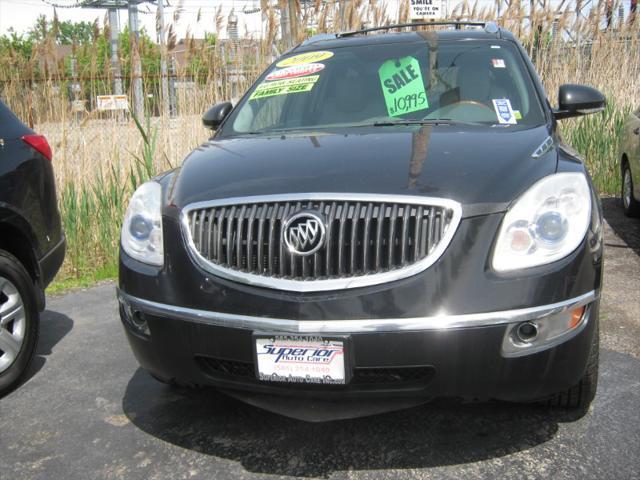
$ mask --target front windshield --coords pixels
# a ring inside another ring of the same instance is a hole
[[[294,54],[280,60],[258,80],[226,123],[220,135],[252,134],[275,131],[373,125],[390,125],[436,121],[533,126],[544,123],[543,113],[520,54],[509,41],[464,41],[444,42],[426,41],[354,46]]]

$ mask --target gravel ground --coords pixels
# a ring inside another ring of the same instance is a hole
[[[0,479],[5,480],[33,478],[51,479],[152,478],[270,478],[293,477],[355,478],[572,478],[617,479],[640,478],[640,267],[640,221],[625,218],[614,199],[604,200],[607,223],[605,283],[601,309],[601,355],[599,391],[591,410],[580,418],[569,413],[526,406],[493,403],[458,405],[436,402],[402,411],[358,419],[315,424],[301,422],[263,411],[209,389],[195,391],[172,389],[156,382],[137,366],[118,321],[113,283],[51,299],[43,316],[41,342],[27,382],[0,402]]]

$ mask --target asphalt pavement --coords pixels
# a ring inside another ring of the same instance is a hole
[[[460,404],[438,401],[406,410],[363,418],[322,423],[306,423],[261,410],[211,389],[173,389],[157,382],[139,368],[126,341],[118,317],[113,282],[50,299],[42,320],[41,340],[27,382],[0,401],[0,479],[132,479],[321,477],[326,478],[482,478],[625,479],[640,478],[640,220],[626,219],[613,199],[604,200],[606,220],[605,283],[601,308],[601,346],[599,390],[591,410],[582,416],[565,411],[500,403]]]

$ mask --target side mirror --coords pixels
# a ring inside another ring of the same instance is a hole
[[[215,105],[205,112],[202,118],[203,125],[207,128],[212,130],[216,130],[227,116],[228,116],[232,109],[232,104],[229,102],[223,102]]]
[[[589,114],[601,111],[605,108],[606,102],[605,96],[598,90],[589,86],[573,84],[564,84],[559,87],[558,102],[559,108],[554,111],[554,116],[557,120]]]

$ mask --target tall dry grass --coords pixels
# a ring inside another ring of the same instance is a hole
[[[79,115],[71,112],[68,89],[71,81],[63,63],[53,59],[53,46],[50,39],[44,41],[26,63],[13,56],[0,59],[0,97],[23,118],[48,137],[53,149],[61,211],[69,241],[69,252],[61,276],[62,280],[115,274],[120,224],[128,198],[135,187],[155,172],[178,166],[186,154],[209,136],[200,123],[200,114],[214,103],[239,96],[286,45],[279,37],[279,12],[261,0],[263,10],[263,31],[260,37],[222,46],[220,41],[214,46],[189,37],[181,44],[177,44],[173,27],[169,28],[166,58],[179,57],[172,77],[176,79],[177,118],[156,114],[157,101],[147,99],[147,107],[152,116],[148,123],[137,125],[131,117],[121,118],[91,110]],[[604,29],[605,1],[597,3],[587,18],[579,15],[574,4],[562,3],[558,8],[540,7],[527,1],[512,0],[497,20],[498,4],[480,10],[478,4],[460,3],[449,16],[456,20],[494,20],[517,35],[535,64],[553,105],[560,84],[581,83],[592,85],[606,93],[610,104],[605,113],[561,122],[561,131],[566,140],[584,155],[595,182],[602,193],[618,193],[617,144],[621,126],[626,114],[640,103],[640,19],[633,23],[614,18],[610,29]],[[382,0],[351,0],[343,13],[337,1],[318,1],[306,4],[296,12],[295,41],[301,41],[309,34],[353,29],[408,21],[409,3],[405,0],[395,12]],[[110,92],[112,72],[94,60],[79,72],[86,99]],[[159,88],[158,71],[147,71],[142,73],[145,90],[158,98]],[[219,32],[225,22],[218,10],[214,20]]]

